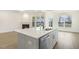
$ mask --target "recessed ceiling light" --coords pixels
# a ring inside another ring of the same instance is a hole
[[[30,16],[28,14],[24,13],[23,16],[24,18],[28,18]]]

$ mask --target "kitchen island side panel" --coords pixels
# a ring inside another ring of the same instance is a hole
[[[18,33],[18,48],[21,49],[39,49],[39,39],[34,38],[20,33]]]

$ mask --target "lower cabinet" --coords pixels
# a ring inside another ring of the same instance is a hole
[[[20,33],[18,33],[18,48],[21,49],[39,49],[39,40],[28,36]]]
[[[50,49],[54,48],[55,45],[57,41],[57,32],[55,31],[52,32],[40,38],[40,48],[43,49]]]

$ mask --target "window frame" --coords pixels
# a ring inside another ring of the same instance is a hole
[[[63,15],[59,17],[58,26],[61,27],[71,27],[72,23],[72,21],[71,16],[66,16],[68,15],[63,16]],[[63,21],[62,22],[62,20],[63,20]],[[68,21],[67,22],[67,20],[68,20]]]

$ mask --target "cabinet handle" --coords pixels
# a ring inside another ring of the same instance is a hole
[[[47,40],[45,39],[49,37],[49,35],[48,35],[41,39],[42,41]]]

